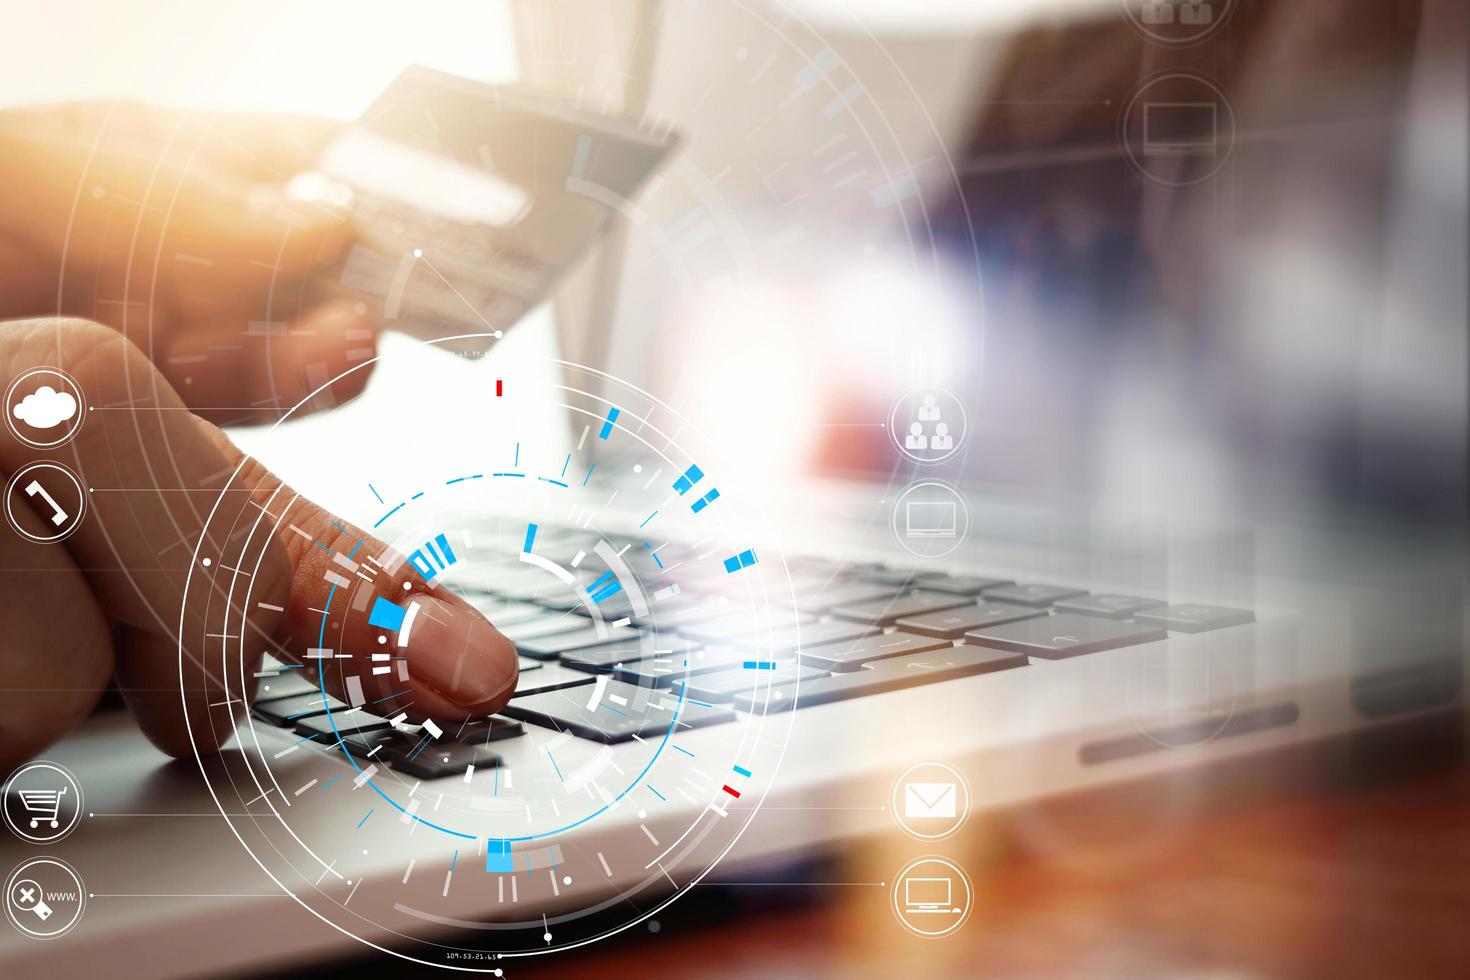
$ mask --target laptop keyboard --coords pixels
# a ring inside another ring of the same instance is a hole
[[[735,719],[735,713],[804,707],[1029,666],[1033,659],[1056,660],[1163,639],[1171,632],[1198,633],[1252,623],[1251,610],[1199,604],[1169,604],[1162,598],[1091,593],[1074,587],[797,557],[788,561],[795,595],[772,598],[772,608],[757,616],[731,594],[728,578],[690,574],[678,580],[682,592],[659,603],[656,635],[621,594],[597,606],[611,631],[599,636],[585,609],[551,586],[539,570],[501,565],[486,581],[466,585],[465,597],[517,645],[522,669],[516,692],[500,715],[469,721],[451,731],[372,713],[372,704],[354,708],[324,695],[310,680],[287,673],[273,678],[252,707],[256,722],[291,730],[304,741],[341,746],[366,765],[386,766],[418,780],[451,777],[500,764],[496,743],[522,736],[528,724],[603,743],[616,743],[667,730],[676,713],[681,726],[713,725]],[[753,654],[793,655],[800,643],[800,664],[778,661],[774,670],[751,671],[744,666]],[[539,533],[591,549],[583,531],[545,527]],[[644,545],[644,541],[609,537],[616,544]],[[585,587],[594,575],[579,568]]]

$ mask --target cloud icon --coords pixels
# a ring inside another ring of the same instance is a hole
[[[49,386],[41,386],[13,407],[13,415],[30,426],[40,429],[50,429],[73,418],[77,411],[77,401],[72,395],[64,391],[58,391]]]

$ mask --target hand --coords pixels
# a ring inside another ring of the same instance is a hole
[[[226,703],[224,677],[251,676],[263,650],[297,663],[315,642],[323,572],[334,551],[349,551],[362,537],[364,554],[381,554],[386,547],[300,497],[290,507],[292,530],[270,544],[256,574],[253,599],[285,610],[267,619],[250,610],[258,634],[246,650],[203,650],[201,610],[181,608],[185,577],[211,508],[220,502],[211,527],[229,528],[295,496],[206,420],[240,418],[245,405],[271,417],[371,350],[372,325],[347,308],[281,301],[302,294],[299,279],[339,251],[345,239],[336,215],[292,212],[266,180],[291,173],[323,137],[322,124],[232,117],[218,119],[126,106],[111,117],[99,106],[0,113],[0,162],[9,192],[0,202],[0,317],[86,310],[93,320],[61,315],[0,323],[0,382],[36,367],[61,368],[77,380],[89,405],[127,409],[89,412],[72,442],[49,454],[0,434],[0,480],[39,459],[51,457],[77,471],[92,492],[81,526],[61,544],[38,545],[0,528],[0,596],[4,597],[6,637],[0,648],[0,770],[32,756],[86,717],[109,682],[115,682],[150,739],[175,756],[225,736],[240,703]],[[514,691],[517,671],[514,647],[466,603],[422,584],[406,570],[374,584],[379,594],[403,601],[409,581],[425,603],[408,652],[408,692],[391,706],[415,716],[454,720],[499,710]],[[18,494],[14,516],[35,534],[46,530],[44,505]],[[376,647],[364,620],[341,644],[364,655]],[[244,334],[249,321],[287,322],[287,333]],[[200,553],[221,553],[223,542],[209,541]],[[182,700],[179,639],[185,638]],[[220,494],[226,484],[253,490]]]
[[[342,215],[286,199],[284,181],[310,164],[337,127],[335,123],[306,117],[202,114],[129,103],[82,103],[0,111],[0,260],[0,319],[51,314],[83,317],[115,327],[146,352],[192,410],[219,424],[273,421],[319,385],[374,354],[377,327],[350,302],[312,303],[308,275],[337,259],[349,238]],[[367,381],[368,370],[354,372],[352,386],[333,385],[335,397],[350,397]]]

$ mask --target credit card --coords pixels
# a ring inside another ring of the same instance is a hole
[[[318,294],[354,297],[388,327],[427,340],[503,331],[548,297],[560,277],[609,225],[616,212],[632,213],[639,189],[678,140],[666,131],[644,132],[630,120],[585,112],[511,87],[489,85],[417,66],[402,73],[357,121],[347,126],[323,151],[314,168],[291,179],[288,191],[297,200],[327,204],[348,214],[354,239],[341,260],[314,285]],[[483,352],[494,340],[480,335],[448,344],[458,351]]]

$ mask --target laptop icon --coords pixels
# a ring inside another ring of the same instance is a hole
[[[953,501],[910,501],[905,503],[905,534],[911,538],[954,538],[957,532],[957,504]]]
[[[955,913],[961,911],[953,906],[951,880],[946,877],[911,877],[904,880],[904,897],[905,913]]]
[[[1218,145],[1216,104],[1204,102],[1148,102],[1143,105],[1142,126],[1142,151],[1145,156],[1207,155],[1217,153]]]

